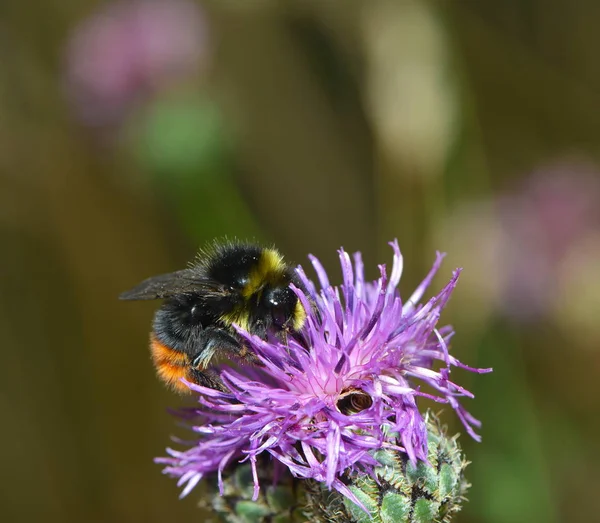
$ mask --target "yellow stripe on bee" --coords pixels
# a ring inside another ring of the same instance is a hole
[[[250,330],[249,315],[247,310],[243,307],[239,307],[228,313],[222,315],[220,319],[224,323],[228,326],[230,326],[235,323],[242,329],[246,331]]]
[[[282,256],[279,252],[274,249],[264,249],[261,253],[258,263],[251,271],[249,276],[249,280],[242,291],[243,298],[247,299],[256,294],[267,284],[275,286],[283,281],[286,270],[286,266]]]
[[[299,299],[296,303],[292,317],[292,324],[293,330],[298,331],[303,327],[306,321],[307,314]]]

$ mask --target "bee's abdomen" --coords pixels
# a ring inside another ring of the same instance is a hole
[[[155,334],[151,334],[150,347],[152,358],[158,375],[167,385],[180,392],[190,392],[185,384],[181,382],[181,378],[186,378],[188,373],[189,363],[189,359],[187,355],[166,345],[157,338]]]

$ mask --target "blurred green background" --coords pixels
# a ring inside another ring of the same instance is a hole
[[[116,296],[145,277],[182,268],[206,241],[225,235],[275,243],[292,260],[302,264],[310,252],[321,258],[337,278],[336,249],[362,250],[370,276],[376,277],[376,264],[392,258],[386,242],[397,236],[406,259],[402,291],[408,294],[432,264],[436,249],[448,252],[436,290],[458,265],[466,269],[443,320],[456,326],[453,353],[469,365],[495,368],[493,375],[479,376],[457,371],[457,379],[478,396],[466,406],[483,421],[483,444],[460,438],[469,459],[470,498],[458,522],[586,522],[598,521],[600,380],[600,176],[600,64],[598,60],[600,3],[547,0],[364,1],[290,0],[143,1],[5,0],[0,6],[0,336],[2,340],[0,520],[8,522],[124,522],[204,521],[194,493],[180,502],[175,481],[163,476],[151,458],[162,455],[176,424],[166,410],[183,402],[156,380],[145,344],[155,303],[121,303]],[[449,412],[444,418],[455,431],[462,430]]]

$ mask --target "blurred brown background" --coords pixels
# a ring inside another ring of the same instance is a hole
[[[598,170],[600,147],[600,64],[598,60],[600,4],[590,1],[542,0],[368,1],[300,0],[144,1],[5,0],[0,6],[0,332],[2,342],[0,520],[8,522],[135,522],[204,521],[194,493],[180,502],[175,482],[162,474],[151,458],[163,454],[175,424],[165,410],[182,402],[155,379],[145,344],[154,303],[119,303],[116,295],[147,276],[184,267],[201,244],[223,234],[275,243],[296,263],[315,253],[334,271],[337,247],[363,251],[372,277],[378,263],[391,259],[387,241],[398,236],[405,258],[404,293],[426,273],[438,249],[449,253],[437,286],[459,265],[466,269],[444,319],[456,327],[453,352],[467,364],[496,368],[494,375],[457,377],[478,396],[467,405],[483,422],[483,444],[461,438],[469,459],[470,501],[457,519],[462,522],[590,522],[598,519],[595,501],[600,489],[598,435],[600,360],[600,194]],[[460,431],[453,415],[446,422]]]

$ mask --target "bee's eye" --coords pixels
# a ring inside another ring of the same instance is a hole
[[[268,309],[270,309],[274,324],[279,327],[283,327],[288,322],[291,317],[297,301],[297,297],[293,291],[288,287],[280,287],[276,288],[270,288],[265,291],[263,295],[263,302]]]

